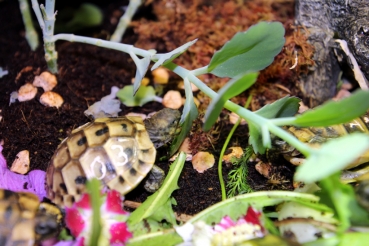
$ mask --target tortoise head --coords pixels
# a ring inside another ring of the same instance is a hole
[[[39,242],[46,239],[50,238],[57,237],[60,232],[62,228],[63,222],[63,216],[61,210],[56,205],[46,202],[40,202],[39,208],[35,217],[35,227],[36,241]]]
[[[164,108],[156,113],[150,118],[144,120],[145,127],[149,134],[151,140],[154,144],[155,148],[160,147],[172,140],[176,134],[180,131],[179,124],[180,119],[181,115],[180,111],[173,109],[168,108]]]

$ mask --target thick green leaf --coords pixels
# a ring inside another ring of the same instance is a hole
[[[319,184],[322,189],[318,194],[321,199],[321,203],[324,203],[332,208],[335,212],[336,216],[339,220],[339,230],[341,233],[347,230],[351,225],[350,221],[356,225],[368,226],[369,222],[368,217],[369,213],[362,208],[357,202],[355,197],[355,193],[352,186],[347,184],[343,184],[340,180],[340,174],[338,171],[337,173],[321,180]]]
[[[297,168],[295,175],[295,180],[310,183],[318,181],[335,173],[343,169],[351,163],[362,154],[369,149],[369,136],[365,134],[355,133],[353,134],[344,136],[340,138],[333,139],[322,145],[322,147],[313,151],[303,164]]]
[[[301,101],[299,98],[286,96],[270,104],[266,105],[260,109],[254,112],[257,114],[265,118],[271,119],[274,118],[279,118],[288,117],[292,116],[296,114],[299,108],[299,102]]]
[[[271,206],[276,205],[283,202],[290,201],[294,201],[298,202],[301,201],[315,203],[319,201],[319,198],[313,195],[294,192],[284,191],[263,191],[261,192],[257,192],[245,194],[234,197],[228,199],[218,203],[204,210],[190,219],[187,223],[193,223],[202,220],[207,224],[218,223],[225,215],[230,216],[233,220],[237,220],[241,215],[245,215],[247,209],[250,205],[257,209],[261,209],[266,206]]]
[[[249,144],[252,145],[253,148],[255,153],[257,153],[264,154],[266,149],[264,145],[263,146],[263,141],[260,127],[257,125],[250,122],[248,122],[249,128]]]
[[[133,86],[131,85],[127,85],[129,86],[126,86],[122,89],[118,91],[116,95],[120,100],[122,103],[129,107],[140,106],[141,106],[151,101],[155,101],[157,100],[157,96],[155,95],[155,91],[153,87],[151,86],[142,86],[140,87],[135,95],[133,93]]]
[[[172,209],[172,199],[168,199],[164,204],[155,211],[150,217],[152,220],[159,221],[165,220],[166,221],[173,225],[176,225],[176,219]],[[170,213],[167,211],[171,211]]]
[[[340,241],[341,240],[339,245],[343,246],[345,245],[356,246],[360,246],[367,245],[367,244],[369,241],[369,233],[367,232],[349,232],[344,234],[340,237]]]
[[[235,34],[233,38],[224,45],[220,50],[216,52],[212,58],[208,68],[209,72],[220,77],[234,77],[249,71],[258,71],[265,68],[273,62],[274,58],[281,50],[285,42],[284,35],[285,31],[283,25],[278,22],[261,22],[252,26],[245,32]]]
[[[169,246],[178,245],[182,242],[183,242],[182,238],[176,233],[174,229],[170,229],[172,230],[160,231],[152,233],[149,233],[130,239],[126,245],[129,246],[143,246],[141,245],[150,246],[158,246],[156,245],[165,246]]]
[[[296,116],[295,124],[302,127],[313,126],[321,127],[334,125],[348,122],[353,119],[362,115],[368,110],[369,106],[369,91],[364,91],[360,90],[353,93],[350,97],[337,101],[330,101],[322,105],[311,110],[309,110],[300,115]]]
[[[266,105],[262,108],[255,112],[257,114],[265,118],[271,119],[272,118],[276,118],[289,117],[295,115],[298,111],[300,99],[295,97],[290,97],[286,96],[286,97],[280,99],[276,101],[271,104]],[[253,146],[255,153],[264,154],[267,146],[264,145],[260,126],[253,123],[249,121],[249,134],[250,132],[249,143]]]
[[[186,99],[180,122],[181,124],[181,132],[174,138],[170,147],[170,156],[171,156],[176,153],[182,143],[188,134],[191,129],[193,121],[197,118],[198,114],[198,110],[194,102],[193,97],[191,86],[189,80],[185,77],[184,82]]]
[[[173,191],[179,188],[177,182],[178,184],[178,179],[183,167],[186,157],[186,153],[185,155],[182,151],[174,163],[173,162],[171,166],[168,174],[159,190],[152,195],[148,197],[144,203],[133,212],[131,214],[127,221],[130,227],[137,223],[138,223],[144,219],[148,218],[161,208],[161,207],[165,205],[170,198]],[[174,213],[171,207],[167,208],[167,213]]]
[[[160,66],[170,62],[180,55],[184,52],[198,40],[196,39],[195,39],[179,47],[168,53],[162,54],[157,54],[152,57],[153,60],[157,60],[157,62],[152,66],[151,71],[152,71],[159,67]]]
[[[219,115],[226,101],[233,97],[234,97],[246,90],[250,87],[255,83],[258,76],[257,72],[249,73],[240,75],[231,80],[224,86],[219,90],[217,95],[211,102],[206,112],[205,116],[204,131],[208,131],[215,122]]]
[[[129,53],[134,62],[135,62],[137,70],[136,71],[135,79],[133,89],[133,95],[135,95],[141,84],[141,82],[145,75],[147,71],[150,64],[150,57],[145,57],[141,59],[140,59],[132,52]]]
[[[99,7],[93,4],[89,3],[82,3],[78,9],[66,8],[58,12],[55,25],[55,33],[65,32],[67,33],[71,33],[91,27],[97,26],[101,24],[103,20],[103,12],[99,8]]]

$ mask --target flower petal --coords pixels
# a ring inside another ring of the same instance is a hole
[[[110,230],[111,237],[110,239],[110,243],[125,243],[128,239],[132,237],[132,233],[128,231],[128,228],[126,223],[124,222],[119,222],[121,223],[116,223],[111,225]]]
[[[86,209],[91,209],[90,200],[89,194],[85,193],[84,193],[79,201],[74,204],[79,208]]]
[[[128,212],[124,211],[122,205],[122,201],[120,193],[114,190],[110,190],[107,194],[106,201],[106,208],[108,212],[113,212],[119,214],[127,214]]]
[[[85,222],[80,214],[78,210],[74,205],[72,208],[66,208],[66,212],[65,221],[66,225],[69,229],[74,237],[78,237],[80,233],[81,233],[85,226]]]

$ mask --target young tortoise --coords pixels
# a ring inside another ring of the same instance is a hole
[[[24,192],[12,192],[14,191],[0,189],[0,245],[8,246],[9,245],[34,245],[48,238],[56,237],[59,233],[62,227],[62,216],[61,212],[57,206],[43,202],[39,203],[39,199],[35,194]]]
[[[76,129],[72,133],[69,137],[62,141],[52,158],[46,174],[46,182],[47,196],[56,204],[62,206],[71,206],[73,202],[79,200],[80,196],[85,190],[85,181],[94,177],[102,181],[104,187],[116,190],[124,195],[137,186],[148,173],[152,170],[156,156],[156,149],[171,140],[174,135],[175,135],[180,117],[180,111],[171,109],[163,109],[150,118],[143,121],[141,117],[133,116],[127,116],[112,118],[99,118]]]

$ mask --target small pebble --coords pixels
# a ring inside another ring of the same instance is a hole
[[[260,162],[255,165],[255,168],[260,174],[269,179],[270,177],[271,165],[268,163]]]
[[[18,91],[18,97],[17,99],[21,102],[32,100],[36,95],[37,93],[37,88],[32,85],[33,84],[27,83],[25,85],[21,86],[19,90]]]
[[[233,112],[231,112],[229,116],[229,119],[230,123],[234,125],[235,123],[236,125],[236,123],[240,117],[235,113]],[[240,125],[244,125],[248,123],[243,119],[241,119],[240,124]]]
[[[193,156],[192,160],[193,168],[198,171],[196,172],[202,173],[206,170],[214,166],[215,160],[214,156],[211,153],[207,152],[198,152]]]
[[[223,156],[222,160],[228,165],[232,163],[232,161],[231,163],[233,157],[236,158],[240,158],[243,154],[243,149],[240,147],[231,147],[227,149],[226,153],[230,152],[229,153],[229,154]]]
[[[45,181],[46,173],[40,170],[35,170],[31,171],[25,175],[15,173],[11,171],[7,168],[6,160],[2,154],[3,147],[0,142],[0,188],[1,189],[7,189],[13,191],[20,191],[31,192],[37,195],[41,201],[46,197]]]
[[[156,84],[167,84],[169,80],[169,73],[165,68],[159,67],[161,68],[158,68],[153,71],[152,72],[153,78],[153,82]]]
[[[29,172],[30,166],[29,152],[28,150],[25,150],[21,151],[17,154],[15,159],[14,162],[13,162],[10,170],[13,172],[21,174],[25,174]]]
[[[171,90],[164,95],[162,103],[165,107],[175,109],[179,109],[183,104],[181,95],[179,91]]]
[[[57,84],[57,80],[56,76],[47,71],[46,71],[37,76],[35,76],[33,83],[34,86],[38,87],[42,87],[44,91],[51,91]]]
[[[141,82],[141,85],[146,86],[150,83],[150,82],[149,78],[145,77],[144,77]],[[132,78],[131,82],[132,82],[133,85],[135,81],[135,78]]]
[[[57,93],[49,91],[47,91],[43,93],[40,98],[40,103],[44,105],[44,106],[51,107],[55,107],[59,108],[63,103],[64,102],[62,97]]]

